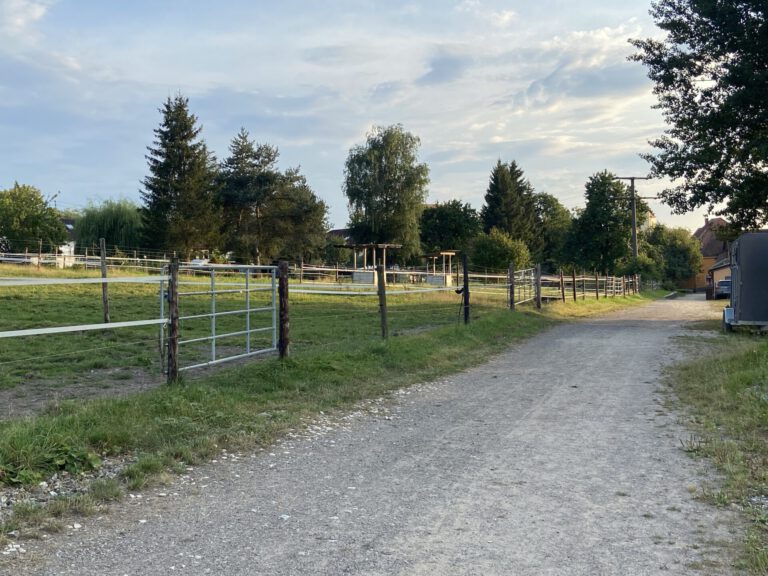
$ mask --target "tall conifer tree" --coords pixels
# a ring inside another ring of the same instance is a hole
[[[536,220],[536,213],[533,187],[524,176],[522,171],[514,161],[507,164],[498,160],[491,173],[488,189],[485,196],[485,203],[481,211],[481,216],[484,230],[489,233],[491,229],[496,228],[508,234],[512,239],[521,240],[533,251],[537,250],[539,246],[534,246],[536,238],[535,232]]]
[[[146,156],[150,173],[143,181],[144,189],[141,194],[143,200],[144,242],[147,247],[165,250],[179,250],[184,257],[190,257],[193,251],[216,248],[220,229],[220,212],[214,201],[217,173],[215,159],[200,136],[201,128],[197,124],[197,117],[189,112],[188,98],[178,95],[167,99],[160,111],[163,117],[160,127],[155,130],[155,139]]]

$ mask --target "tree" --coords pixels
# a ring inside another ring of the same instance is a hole
[[[571,213],[552,195],[545,193],[539,193],[534,195],[537,235],[539,236],[538,249],[533,256],[534,260],[552,271],[563,265],[563,251],[572,223]]]
[[[295,260],[309,261],[323,255],[328,227],[326,204],[316,196],[307,183],[306,179],[297,168],[288,170],[279,178],[276,192],[267,205],[264,220],[264,249],[271,259],[279,257]]]
[[[499,160],[492,170],[487,191],[485,195],[485,203],[481,210],[481,215],[484,231],[488,232],[493,228],[497,228],[507,233],[511,238],[523,241],[533,252],[539,248],[537,240],[535,203],[533,187],[524,176],[522,171],[514,161],[507,164]]]
[[[662,225],[657,225],[651,229],[647,236],[646,241],[658,256],[656,257],[664,280],[677,281],[693,277],[700,271],[703,258],[699,241],[684,228],[668,228]]]
[[[532,263],[530,253],[525,243],[520,240],[511,238],[509,234],[497,228],[492,228],[489,233],[482,233],[474,239],[472,251],[472,266],[499,270],[502,269],[506,270],[512,262],[517,270],[530,267]]]
[[[0,190],[0,237],[4,237],[7,249],[20,252],[27,248],[37,249],[39,239],[45,244],[54,247],[58,247],[66,241],[67,235],[65,226],[60,220],[56,209],[50,205],[49,199],[44,198],[40,190],[32,186],[15,183],[12,188],[5,190]]]
[[[148,147],[147,159],[150,173],[143,181],[144,190],[140,193],[145,204],[141,211],[144,224],[144,246],[168,250],[178,250],[189,258],[194,250],[214,249],[219,238],[220,224],[220,212],[214,201],[217,171],[214,157],[208,150],[204,141],[199,138],[201,127],[197,126],[197,117],[189,112],[188,99],[178,95],[171,100],[170,96],[159,111],[163,114],[162,124],[155,131],[154,147]]]
[[[716,213],[728,217],[737,228],[758,228],[768,221],[768,103],[765,96],[768,86],[768,35],[766,31],[767,4],[762,0],[704,1],[700,0],[658,0],[652,4],[651,13],[659,27],[668,33],[664,40],[633,40],[632,44],[641,51],[630,58],[646,65],[666,121],[670,126],[662,137],[650,142],[658,152],[643,156],[651,165],[652,176],[669,176],[676,185],[662,192],[663,199],[680,214],[705,205],[711,211],[723,203]]]
[[[585,187],[586,205],[574,222],[566,244],[566,251],[573,264],[589,270],[594,269],[603,274],[613,274],[621,263],[631,257],[630,237],[631,230],[630,196],[626,186],[615,178],[610,172],[604,171],[590,177]],[[637,200],[637,217],[638,225],[642,224],[647,217],[648,209],[646,204]]]
[[[142,242],[142,218],[138,206],[129,200],[114,201],[108,200],[97,206],[92,204],[85,208],[75,224],[74,233],[80,247],[93,246],[98,246],[100,238],[104,238],[107,246],[114,246],[122,248],[137,248]]]
[[[387,127],[375,127],[367,136],[366,143],[351,148],[345,166],[344,192],[348,200],[350,217],[349,228],[355,241],[361,243],[398,243],[404,245],[398,254],[400,260],[405,261],[417,255],[420,250],[419,223],[427,193],[426,187],[429,181],[429,170],[426,164],[418,163],[419,138],[403,130],[401,124]]]
[[[243,127],[240,131],[234,138],[229,147],[230,155],[220,166],[218,201],[223,211],[223,232],[227,249],[234,251],[237,256],[243,259],[260,262],[264,245],[266,241],[264,237],[264,219],[267,205],[275,193],[280,174],[276,167],[279,152],[277,148],[266,144],[256,144]]]
[[[422,246],[426,251],[431,252],[443,250],[466,250],[472,241],[481,231],[481,225],[478,212],[469,205],[454,199],[442,204],[437,203],[433,206],[425,208],[422,214],[420,224]]]

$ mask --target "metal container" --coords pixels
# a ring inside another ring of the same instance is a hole
[[[724,313],[724,325],[727,329],[734,325],[751,325],[768,327],[768,230],[744,233],[731,245],[731,310]]]

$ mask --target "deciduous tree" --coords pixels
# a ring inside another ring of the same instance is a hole
[[[473,240],[472,256],[471,261],[473,266],[483,268],[499,270],[506,270],[512,262],[517,270],[526,268],[532,265],[530,252],[523,241],[511,238],[506,232],[493,227],[489,233],[481,233]]]
[[[464,250],[468,248],[471,242],[481,231],[481,225],[478,213],[470,205],[454,199],[444,203],[437,203],[433,206],[425,208],[421,218],[421,240],[423,248],[429,252],[444,250]]]
[[[0,237],[5,237],[7,248],[12,251],[23,252],[27,247],[37,249],[38,241],[42,240],[46,246],[56,247],[62,244],[67,238],[66,228],[59,218],[57,211],[36,187],[28,185],[21,185],[15,182],[12,188],[5,190],[0,190]]]
[[[122,200],[114,201],[108,200],[98,205],[92,204],[86,207],[76,222],[74,232],[79,248],[99,245],[100,238],[104,238],[107,246],[114,246],[124,249],[132,249],[141,245],[143,221],[138,206],[129,200]]]
[[[737,228],[758,228],[768,221],[768,75],[768,5],[762,0],[705,1],[701,0],[658,0],[652,3],[651,13],[659,27],[667,33],[664,39],[632,40],[639,52],[632,57],[646,65],[661,109],[669,126],[664,135],[650,142],[657,152],[643,156],[650,162],[653,175],[670,177],[675,185],[662,193],[665,200],[676,212],[683,213],[703,206],[729,218]]]
[[[402,128],[401,124],[387,127],[375,127],[367,136],[366,143],[351,148],[345,166],[344,192],[348,200],[350,217],[349,226],[352,236],[357,242],[398,243],[404,245],[397,255],[400,260],[404,261],[418,254],[420,250],[419,222],[424,207],[429,179],[429,171],[426,164],[418,162],[419,139]]]

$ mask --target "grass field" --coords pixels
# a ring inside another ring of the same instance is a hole
[[[268,445],[287,430],[301,427],[312,415],[346,408],[361,400],[380,396],[389,390],[463,370],[556,322],[647,302],[660,294],[550,304],[540,313],[527,306],[513,313],[507,309],[503,296],[475,294],[470,325],[461,323],[459,296],[452,292],[389,297],[390,339],[381,340],[376,298],[295,294],[291,295],[291,357],[283,361],[269,355],[254,361],[185,373],[181,383],[117,397],[57,402],[35,417],[0,421],[0,484],[32,484],[61,469],[76,473],[96,467],[104,456],[131,454],[134,458],[117,485],[96,485],[99,494],[121,493],[122,486],[137,490],[165,469],[206,460],[224,449],[245,449]],[[80,378],[107,379],[122,371],[133,378],[137,370],[157,373],[160,368],[156,330],[126,329],[125,334],[95,332],[5,340],[0,351],[0,365],[4,386],[20,392],[40,381],[65,383]],[[25,296],[21,288],[0,287],[0,330],[27,328],[49,321],[51,325],[100,320],[101,302],[97,287],[36,287]],[[155,286],[127,285],[111,290],[115,319],[156,316],[159,295]],[[90,508],[82,498],[70,503],[75,510]],[[6,533],[18,524],[19,518],[2,526]],[[205,327],[189,327],[190,332],[204,333]],[[222,298],[220,306],[237,305]]]
[[[768,343],[764,335],[741,332],[725,335],[687,338],[696,355],[696,359],[676,367],[669,373],[668,380],[677,397],[690,416],[689,426],[695,431],[684,448],[695,457],[706,457],[712,460],[725,477],[722,487],[705,491],[704,497],[715,505],[724,506],[737,505],[745,510],[749,523],[744,564],[751,574],[760,575],[768,574]],[[699,325],[700,329],[713,330],[719,329],[719,321]]]

